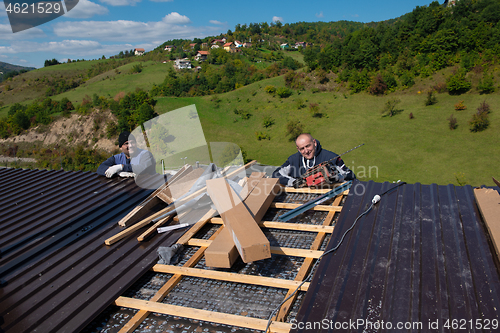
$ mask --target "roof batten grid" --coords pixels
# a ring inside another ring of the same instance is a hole
[[[172,277],[176,282],[170,282],[171,285],[165,293],[165,288],[161,288],[165,294],[164,295],[155,295],[153,299],[159,299],[166,298],[161,302],[165,303],[165,302],[169,303],[168,298],[169,300],[170,295],[174,295],[177,293],[182,293],[178,295],[184,295],[183,294],[183,284],[188,283],[187,286],[189,286],[189,281],[197,281],[196,279],[206,280],[211,275],[209,271],[213,271],[219,278],[224,279],[223,276],[219,276],[219,272],[241,272],[233,275],[231,274],[230,280],[234,282],[222,282],[223,284],[228,286],[230,285],[237,286],[241,283],[245,284],[249,282],[259,284],[268,285],[268,287],[257,287],[260,288],[266,288],[271,287],[273,283],[272,281],[277,281],[279,288],[283,289],[286,294],[286,290],[291,291],[293,287],[288,287],[282,285],[281,281],[285,282],[286,281],[294,281],[292,280],[282,280],[280,277],[280,280],[270,280],[267,278],[257,276],[251,277],[253,275],[257,273],[252,273],[254,268],[258,267],[258,275],[273,274],[269,271],[266,273],[265,265],[271,263],[271,265],[275,264],[276,254],[270,259],[262,260],[255,263],[246,264],[240,263],[232,266],[240,266],[238,267],[233,267],[229,270],[223,269],[222,270],[218,269],[214,271],[206,267],[205,268],[204,259],[198,262],[191,262],[190,264],[193,266],[188,266],[189,262],[191,259],[186,263],[182,266],[188,267],[198,267],[193,271],[186,268],[186,272],[190,274],[201,275],[197,278],[187,278],[186,282],[181,282],[185,280],[179,272],[174,275],[177,278]],[[304,259],[304,263],[298,271],[299,274],[295,275],[295,283],[302,280],[307,272],[310,268],[310,264],[314,262],[317,257],[316,252],[323,252],[321,251],[316,251],[322,244],[326,236],[326,234],[323,230],[319,229],[318,230],[314,230],[314,234],[318,235],[312,239],[315,240],[311,246],[311,241],[307,243],[306,248],[302,251],[300,247],[296,249],[288,248],[283,248],[278,246],[274,247],[274,252],[278,252],[283,251],[287,252],[289,251],[296,255],[300,255],[304,254],[305,256],[312,255],[313,257]],[[232,314],[225,315],[224,312],[218,312],[220,313],[213,312],[210,320],[222,324],[244,327],[247,320],[253,321],[245,316],[240,316]],[[187,244],[191,244],[195,246],[201,246],[200,251],[204,251],[204,248],[210,244],[211,240],[207,240],[204,235],[199,233],[203,232],[204,233],[213,229],[215,226],[218,234],[223,227],[217,228],[220,222],[217,218],[214,218],[215,221],[213,222],[209,220],[208,222],[212,223],[212,228],[205,229],[201,229],[196,235],[192,235],[192,237],[200,237],[198,238],[183,239]],[[135,318],[125,325],[120,332],[130,332],[132,331],[141,325],[141,321],[145,320],[145,313],[149,311],[140,310],[139,314],[137,314]],[[322,214],[322,220],[325,220],[323,225],[331,225],[334,216],[339,215],[334,212],[315,212],[311,211],[311,212],[305,215],[311,215],[315,216],[317,221],[317,214]],[[266,317],[264,314],[263,318],[254,320],[252,324],[248,324],[247,328],[258,329],[256,328],[264,329],[267,323]],[[281,209],[275,209],[271,208],[266,215],[266,218],[273,221],[277,219],[278,215],[284,211]],[[172,315],[179,315],[178,308],[174,307],[160,307],[154,311],[161,311],[169,313],[170,310]],[[122,306],[126,306],[126,304],[142,304],[147,307],[146,303],[136,302],[128,302],[127,298],[120,297],[116,302],[116,304]],[[165,269],[170,272],[176,272],[180,269],[173,266],[170,270],[169,266],[158,265],[153,268],[154,271]],[[280,318],[279,320],[283,321],[286,319],[287,313],[290,309],[289,305],[292,304],[293,306],[293,302],[288,302],[288,305],[284,308],[280,314]],[[288,331],[290,327],[290,323],[283,326],[278,325],[279,321],[274,324],[274,328],[279,331],[283,329],[286,331]],[[316,194],[303,194],[301,199],[299,201],[305,202],[304,195],[308,200],[311,196],[313,197],[318,195]],[[296,231],[293,229],[297,229],[299,233],[304,231],[300,231],[300,223],[297,228],[295,223],[289,223],[293,227],[291,231],[293,233]],[[336,206],[340,204],[342,200],[342,195],[341,195],[335,199],[334,205]],[[207,318],[203,319],[203,313],[198,315],[202,317],[197,317],[193,315],[193,318],[200,320],[208,320]],[[188,314],[194,310],[190,307],[186,307],[184,313]],[[293,245],[298,241],[291,239],[285,239],[281,240],[287,242],[291,241]],[[304,237],[299,234],[291,238],[298,237],[301,239]],[[255,266],[251,271],[245,268],[251,266]],[[238,276],[241,276],[241,281],[238,282]],[[306,225],[310,225],[311,221],[307,221]],[[241,265],[244,265],[245,269],[241,270]],[[285,294],[280,297],[281,301],[285,296]],[[318,222],[321,224],[321,221],[311,222],[314,224]],[[279,240],[275,240],[279,243],[274,245],[280,245]],[[277,229],[271,229],[277,231],[278,233],[280,231]],[[203,272],[206,272],[207,277],[202,277],[206,274]],[[274,216],[267,218],[273,214],[274,211]],[[297,194],[293,194],[293,196],[297,197]],[[212,235],[211,239],[213,239],[215,235]],[[245,271],[248,273],[240,274]],[[327,219],[328,221],[324,218],[328,215]],[[171,300],[178,299],[174,297]],[[175,301],[171,304],[177,304]],[[246,277],[249,272],[250,276]],[[226,323],[226,319],[230,321]],[[277,256],[282,258],[282,255]],[[184,298],[180,297],[181,301]],[[245,306],[245,303],[240,305]],[[278,200],[282,200],[282,198],[278,199]],[[303,259],[299,259],[299,263],[300,261]],[[305,286],[309,286],[306,283]],[[210,316],[210,313],[206,314]],[[270,229],[265,229],[269,231]],[[215,319],[218,317],[220,319]],[[273,325],[270,326],[273,328]],[[308,239],[309,237],[305,237]],[[180,285],[177,283],[181,283]]]

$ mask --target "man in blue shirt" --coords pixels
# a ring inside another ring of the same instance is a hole
[[[152,154],[147,150],[137,148],[135,137],[127,131],[120,133],[118,141],[121,153],[110,157],[99,166],[97,170],[97,174],[110,178],[116,174],[122,177],[134,177],[140,174],[155,174],[156,172],[155,168],[156,162]]]
[[[305,133],[298,136],[296,140],[296,145],[298,152],[290,156],[285,163],[274,171],[272,177],[275,178],[279,178],[281,184],[287,186],[293,186],[294,181],[302,175],[309,169],[321,163],[332,159],[338,156],[337,154],[322,148],[318,140],[314,139],[310,134]],[[352,180],[356,178],[353,172],[345,165],[341,158],[336,160],[335,167],[338,172],[338,182],[342,182],[345,180]]]

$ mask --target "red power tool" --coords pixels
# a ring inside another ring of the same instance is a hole
[[[293,184],[294,188],[318,186],[325,184],[333,184],[339,182],[339,173],[336,167],[336,163],[338,159],[345,154],[364,145],[365,144],[361,144],[327,161],[321,163],[313,167],[308,170],[299,178],[297,178]]]

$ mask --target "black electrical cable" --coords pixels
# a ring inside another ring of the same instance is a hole
[[[272,319],[275,314],[287,300],[288,300],[301,288],[304,283],[308,281],[315,271],[317,265],[324,256],[335,251],[339,248],[348,232],[352,230],[356,224],[359,219],[363,216],[367,214],[380,199],[380,197],[384,195],[402,185],[407,183],[405,182],[398,182],[398,184],[379,195],[373,197],[370,207],[358,216],[350,227],[345,231],[340,240],[338,244],[333,248],[323,253],[316,261],[311,270],[309,274],[290,295],[286,298],[272,311],[270,315],[264,332],[268,332]],[[374,199],[378,196],[378,200]]]

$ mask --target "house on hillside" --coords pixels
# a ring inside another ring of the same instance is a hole
[[[192,67],[190,60],[187,58],[182,58],[184,59],[179,59],[175,60],[174,64],[174,68],[178,70],[185,69],[191,69]]]
[[[189,43],[189,47],[192,51],[194,49],[197,44],[195,43],[191,43],[190,45]]]
[[[280,49],[285,50],[285,49],[289,49],[290,47],[288,43],[283,43],[280,45]]]
[[[137,55],[144,55],[145,51],[145,49],[143,48],[136,48],[134,49],[134,53],[137,57]]]
[[[224,51],[225,49],[227,52],[234,53],[238,51],[236,48],[235,44],[232,42],[227,42],[229,43],[225,43],[223,47],[224,47]]]
[[[171,52],[176,49],[175,45],[166,45],[164,49],[166,51]]]
[[[296,42],[294,46],[295,49],[298,49],[300,47],[304,48],[308,45],[307,44],[306,42]]]
[[[243,47],[248,48],[252,47],[252,43],[250,42],[245,42],[243,45]]]
[[[205,61],[207,58],[209,54],[209,51],[198,51],[195,57],[195,60],[198,61]]]
[[[208,43],[205,42],[201,44],[201,48],[206,50],[207,48],[208,50]]]

